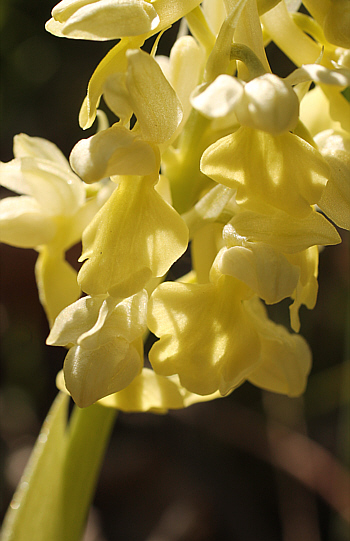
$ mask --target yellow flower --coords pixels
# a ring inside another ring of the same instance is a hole
[[[14,138],[14,151],[15,159],[7,163],[0,163],[1,185],[22,195],[15,197],[7,197],[0,202],[0,221],[1,227],[0,240],[11,245],[26,248],[34,248],[40,253],[36,265],[36,275],[40,299],[51,323],[61,310],[80,296],[80,289],[76,280],[76,271],[65,261],[65,252],[80,240],[82,232],[111,191],[102,189],[99,196],[87,200],[85,187],[83,183],[72,171],[65,157],[54,144],[46,140],[21,134]]]
[[[221,276],[216,283],[200,284],[164,283],[156,288],[149,300],[148,323],[149,329],[161,339],[153,345],[148,356],[156,373],[165,376],[178,374],[182,385],[192,392],[203,395],[210,394],[218,390],[224,395],[243,382],[259,361],[260,349],[260,341],[250,316],[244,308],[242,301],[251,295],[250,290],[242,283],[229,276]]]
[[[327,130],[316,135],[315,140],[323,156],[330,167],[331,173],[331,177],[328,181],[318,205],[323,212],[339,227],[350,230],[350,135],[342,131]]]
[[[311,205],[317,203],[321,196],[330,174],[329,167],[319,152],[309,144],[294,134],[288,133],[277,136],[261,131],[241,126],[236,132],[218,140],[205,151],[201,160],[201,171],[216,181],[237,190],[236,200],[238,204],[247,208],[264,212],[274,207],[296,217],[306,217],[311,211]]]
[[[63,0],[52,9],[52,17],[46,24],[46,29],[53,34],[62,37],[93,40],[108,40],[131,36],[143,35],[147,38],[169,26],[200,4],[200,0],[86,0]]]
[[[128,386],[141,370],[143,363],[143,350],[141,337],[146,327],[146,317],[147,295],[146,291],[141,291],[136,294],[123,300],[104,295],[92,297],[85,296],[66,308],[58,315],[47,339],[47,344],[65,346],[73,344],[66,357],[64,365],[64,375],[67,388],[78,406],[87,407],[103,397],[116,392]]]
[[[142,289],[151,277],[162,277],[170,267],[186,250],[188,241],[188,230],[184,222],[174,209],[153,189],[159,175],[152,175],[148,177],[120,177],[118,187],[85,230],[83,236],[83,252],[80,260],[88,259],[83,265],[78,276],[79,283],[84,291],[92,295],[103,294],[107,292],[114,296],[127,297]]]
[[[124,120],[101,132],[87,139],[82,140],[73,148],[70,159],[73,168],[86,182],[93,182],[99,180],[107,175],[146,175],[159,170],[158,144],[164,143],[170,139],[181,122],[182,116],[182,108],[174,90],[166,79],[154,58],[138,49],[124,51],[126,61],[125,74],[121,74],[115,83],[114,92],[120,97],[112,102],[116,105],[114,112],[122,118],[120,110],[124,111],[129,109],[129,113]],[[128,123],[133,111],[138,121],[131,132],[122,125]]]
[[[213,282],[208,284],[163,283],[154,291],[149,301],[148,320],[149,329],[161,338],[152,346],[149,357],[155,372],[163,376],[178,374],[181,384],[192,392],[205,395],[218,391],[224,396],[246,380],[258,386],[268,390],[298,397],[304,390],[311,365],[311,353],[303,337],[289,333],[285,328],[270,321],[260,300],[241,282],[230,277],[219,275]]]
[[[317,245],[337,244],[341,240],[333,225],[320,214],[314,211],[303,219],[288,216],[281,211],[269,214],[262,214],[249,211],[237,212],[235,217],[224,227],[223,236],[226,246],[219,253],[216,260],[216,264],[222,273],[231,275],[244,282],[261,298],[268,304],[276,303],[287,297],[295,299],[291,309],[291,324],[294,331],[299,331],[300,325],[298,317],[298,311],[301,304],[306,304],[309,308],[313,308],[316,301],[317,291],[317,275],[318,253]]]
[[[257,386],[270,391],[285,394],[289,396],[299,396],[304,392],[311,367],[311,352],[306,342],[301,336],[289,333],[282,325],[278,325],[269,320],[265,309],[261,301],[256,297],[250,300],[245,302],[245,308],[250,314],[255,323],[257,331],[259,334],[261,345],[260,362],[247,379],[252,383]]]
[[[126,388],[103,398],[98,401],[101,405],[127,412],[151,412],[159,414],[167,413],[168,409],[181,409],[196,403],[213,400],[222,396],[218,392],[204,396],[193,393],[182,387],[177,376],[166,377],[158,375],[152,370],[148,368],[144,368]],[[67,392],[62,370],[56,378],[56,384],[61,391]]]
[[[350,46],[350,8],[348,0],[304,0],[305,6],[311,14],[323,28],[326,39],[331,43],[342,47],[349,48]]]

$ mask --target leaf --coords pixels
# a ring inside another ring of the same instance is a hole
[[[58,540],[54,533],[58,526],[58,518],[55,512],[58,505],[59,485],[64,456],[64,436],[69,398],[61,392],[54,402],[46,418],[26,468],[13,498],[4,521],[3,534],[3,541],[26,541],[31,538],[37,541]]]
[[[115,415],[115,410],[96,405],[83,409],[75,408],[67,427],[67,412],[69,397],[60,391],[45,420],[24,473],[13,498],[4,521],[2,541],[26,541],[30,540],[41,541],[79,541],[81,537],[96,481],[98,471]]]

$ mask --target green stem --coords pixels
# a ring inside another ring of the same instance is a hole
[[[176,149],[171,148],[163,155],[162,164],[162,173],[169,179],[170,183],[174,208],[181,214],[191,208],[196,201],[201,190],[205,187],[208,182],[208,178],[200,172],[200,159],[207,145],[206,132],[211,120],[206,118],[197,111],[192,110],[185,127],[181,135]]]
[[[75,405],[68,428],[61,496],[62,514],[64,518],[64,525],[62,537],[65,541],[77,541],[81,538],[87,515],[95,490],[97,479],[116,416],[116,410],[95,404],[87,408],[81,409]]]

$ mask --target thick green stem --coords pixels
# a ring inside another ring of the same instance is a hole
[[[96,403],[88,408],[80,409],[75,405],[68,428],[62,483],[61,497],[62,515],[64,519],[62,539],[66,541],[77,541],[81,538],[87,515],[94,493],[101,465],[114,423],[117,410],[106,408]]]

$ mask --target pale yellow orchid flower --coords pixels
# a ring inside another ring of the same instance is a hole
[[[7,197],[0,201],[0,223],[1,227],[0,240],[11,245],[26,248],[34,248],[40,253],[36,265],[36,276],[40,298],[51,324],[58,313],[66,306],[78,298],[81,291],[76,279],[77,273],[65,259],[65,252],[80,240],[83,230],[111,192],[102,189],[100,195],[88,200],[84,184],[72,171],[67,160],[54,144],[46,140],[21,134],[14,138],[14,151],[15,159],[7,163],[0,163],[0,181],[1,185],[22,195],[15,197]]]
[[[188,242],[188,228],[179,215],[159,194],[154,188],[159,174],[146,177],[136,177],[130,176],[117,178],[120,184],[83,233],[83,252],[80,260],[86,260],[79,273],[78,280],[83,290],[92,295],[108,293],[119,297],[128,297],[143,288],[152,277],[162,277],[170,267],[186,250]]]
[[[238,131],[219,140],[208,148],[204,153],[201,160],[201,171],[217,182],[237,190],[236,199],[239,205],[248,209],[267,212],[273,207],[282,210],[295,217],[306,217],[312,210],[311,206],[319,201],[330,174],[329,166],[319,152],[304,140],[293,134],[287,133],[277,136],[261,131],[241,126]]]
[[[346,48],[350,48],[350,8],[348,0],[302,0],[305,6],[311,14],[322,27],[326,38],[331,43]]]
[[[151,296],[148,309],[148,327],[161,339],[152,346],[149,355],[150,361],[156,373],[166,376],[177,374],[182,385],[194,393],[205,395],[218,391],[224,396],[246,380],[265,389],[298,397],[304,390],[311,365],[311,353],[303,337],[291,334],[285,329],[269,320],[265,310],[257,297],[252,297],[252,291],[241,282],[228,276],[221,275],[214,270],[211,284],[197,284],[165,283],[157,287]]]
[[[343,131],[327,130],[316,135],[315,140],[324,158],[330,167],[331,174],[321,198],[318,203],[319,208],[339,227],[350,230],[350,135]]]
[[[150,298],[148,308],[148,328],[161,339],[153,345],[149,353],[149,358],[153,368],[160,375],[167,376],[178,374],[182,385],[193,393],[204,395],[213,393],[219,390],[223,396],[228,393],[243,382],[259,361],[260,351],[260,341],[254,325],[241,302],[251,296],[251,290],[241,282],[229,276],[221,276],[215,283],[201,284],[189,284],[166,282],[157,287]]]
[[[347,0],[327,0],[318,2],[311,0],[305,4],[307,8],[310,4],[311,13],[315,13],[316,18],[320,24],[309,16],[299,13],[288,13],[284,0],[260,17],[265,31],[281,50],[298,66],[316,63],[315,69],[319,64],[328,69],[349,67],[346,62],[348,54],[346,41],[350,37],[348,21],[349,13]],[[332,120],[340,122],[344,130],[350,131],[350,104],[337,86],[330,86],[335,83],[330,82],[328,77],[323,76],[315,83],[320,85],[328,101],[327,110],[329,107]],[[323,25],[327,12],[330,17],[333,35],[329,35],[330,43],[324,34],[325,27]],[[343,44],[340,48],[331,43],[337,44],[337,40],[333,41],[336,35]],[[338,25],[339,32],[335,30]]]
[[[66,308],[58,315],[47,339],[47,344],[65,346],[73,344],[66,357],[64,365],[64,374],[66,386],[76,403],[81,407],[87,407],[103,397],[121,390],[128,386],[140,372],[143,365],[143,350],[141,337],[146,328],[147,293],[143,290],[128,298],[122,300],[107,295],[93,296],[85,296]]]
[[[291,326],[297,333],[300,328],[298,313],[301,304],[305,304],[310,309],[314,307],[317,295],[317,283],[318,245],[330,245],[340,243],[341,239],[333,225],[319,213],[313,211],[303,219],[291,217],[280,211],[269,214],[262,214],[249,211],[238,212],[223,230],[223,236],[226,245],[219,253],[216,259],[216,264],[221,272],[235,277],[245,283],[262,299],[268,304],[280,302],[283,298],[290,297],[295,300],[291,309]]]
[[[255,323],[259,335],[261,346],[260,354],[261,361],[248,377],[247,380],[259,387],[269,391],[285,394],[292,397],[299,396],[305,391],[307,380],[311,367],[312,358],[310,349],[306,341],[301,336],[289,333],[282,325],[278,325],[274,323],[268,318],[266,310],[262,303],[257,297],[253,297],[252,299],[244,303],[246,309],[250,314]]]
[[[129,118],[133,111],[138,121],[131,132],[124,126],[125,122],[120,122],[105,130],[87,139],[82,140],[73,148],[70,159],[73,168],[86,182],[94,182],[107,176],[118,175],[146,175],[159,171],[159,153],[157,145],[165,143],[172,137],[179,125],[183,115],[181,105],[174,90],[165,77],[160,67],[153,57],[139,49],[123,50],[126,63],[124,74],[120,73],[120,77],[114,80],[114,92],[118,95],[118,99],[111,99],[115,107],[114,112],[121,117],[120,109],[124,111],[129,108]]]
[[[192,393],[186,389],[180,384],[178,376],[163,377],[157,374],[152,370],[148,368],[144,368],[126,388],[100,399],[98,403],[106,407],[113,408],[125,412],[150,412],[158,414],[164,414],[171,410],[182,409],[194,404],[213,400],[221,397],[219,392],[204,396]],[[68,392],[64,379],[63,370],[57,376],[56,381],[57,387],[64,392]]]
[[[57,36],[77,39],[98,40],[108,40],[139,35],[143,35],[145,39],[169,26],[181,18],[200,4],[200,0],[63,0],[52,9],[52,17],[46,24],[46,30]]]

